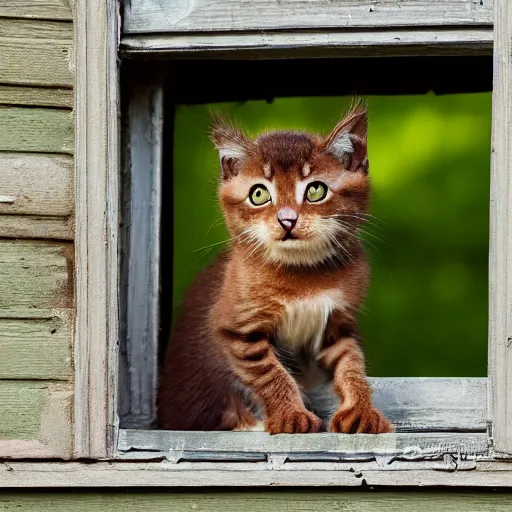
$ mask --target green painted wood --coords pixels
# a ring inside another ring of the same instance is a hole
[[[0,151],[29,152],[73,153],[74,147],[74,132],[73,117],[69,111],[61,109],[29,108],[12,107],[0,107]],[[0,70],[3,65],[0,61]],[[0,46],[0,56],[2,50]]]
[[[27,215],[0,215],[0,238],[29,239],[36,239],[73,240],[74,236],[75,220],[73,216],[66,217]]]
[[[43,39],[72,41],[73,37],[73,24],[51,21],[47,21],[24,19],[9,19],[0,17],[0,37],[8,39],[20,39],[24,40]]]
[[[17,381],[0,381],[0,441],[5,439],[28,440],[36,439],[39,435],[41,418],[45,402],[45,391],[48,385],[44,383]]]
[[[19,18],[49,19],[58,20],[67,20],[71,21],[73,17],[70,4],[70,0],[2,0],[0,3],[0,16],[4,17]]]
[[[56,216],[69,216],[73,214],[74,208],[74,165],[73,158],[67,155],[55,155],[27,153],[6,153],[0,153],[0,194],[4,197],[4,201],[0,201],[0,214],[10,214]]]
[[[72,89],[56,88],[47,88],[24,86],[14,86],[0,85],[0,105],[6,105],[17,106],[15,105],[50,107],[73,108],[74,94]]]
[[[73,36],[73,23],[8,19],[0,19],[0,83],[9,84],[43,85],[47,86],[68,87],[73,85],[73,75],[70,67]]]
[[[56,311],[54,315],[49,318],[0,318],[0,379],[40,379],[69,380],[72,376],[72,355],[71,351],[72,337],[71,323],[67,315],[61,315]]]
[[[0,511],[53,512],[84,511],[135,512],[180,511],[235,512],[245,511],[256,512],[293,512],[319,511],[324,512],[361,512],[411,510],[418,512],[442,511],[447,512],[504,512],[512,509],[512,494],[456,493],[422,492],[414,493],[345,492],[341,490],[337,492],[317,490],[305,491],[275,491],[262,489],[254,492],[210,492],[184,493],[104,493],[46,493],[40,492],[27,494],[10,492],[0,495]]]
[[[0,244],[0,280],[2,292],[0,294],[0,308],[73,308],[73,286],[72,277],[73,267],[73,244],[66,243],[14,241],[2,240]]]

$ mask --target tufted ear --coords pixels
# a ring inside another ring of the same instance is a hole
[[[242,130],[233,124],[224,116],[217,114],[213,114],[210,132],[210,138],[219,152],[219,157],[221,169],[222,177],[225,180],[229,179],[239,173],[239,162],[248,156],[252,148],[252,144]]]
[[[359,99],[355,99],[350,108],[341,121],[337,124],[329,135],[322,143],[322,150],[330,154],[340,162],[346,170],[353,171],[357,171],[361,170],[367,172],[369,167],[367,153],[367,134],[368,118],[366,105]]]

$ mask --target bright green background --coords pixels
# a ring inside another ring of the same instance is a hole
[[[381,219],[368,228],[367,245],[373,268],[372,284],[361,322],[369,374],[373,376],[485,376],[487,355],[488,243],[491,94],[475,94],[436,96],[432,94],[420,96],[368,97],[370,172],[373,184],[372,214]],[[218,177],[218,157],[207,137],[210,110],[221,110],[243,123],[251,134],[269,128],[310,130],[326,134],[349,104],[349,98],[282,98],[270,103],[259,101],[178,107],[175,122],[174,167],[174,315],[184,292],[199,269],[209,262],[222,244],[200,249],[228,239],[216,198],[216,185]]]

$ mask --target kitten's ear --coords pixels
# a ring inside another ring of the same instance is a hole
[[[366,106],[362,100],[356,99],[341,121],[337,124],[329,135],[322,144],[322,150],[330,154],[335,158],[340,161],[345,169],[351,171],[357,171],[361,170],[367,173],[369,165],[367,153],[367,134],[368,118]]]
[[[210,130],[210,138],[219,152],[219,155],[222,177],[226,180],[239,173],[239,162],[248,156],[252,146],[251,143],[243,131],[230,122],[226,117],[218,114],[213,114]]]

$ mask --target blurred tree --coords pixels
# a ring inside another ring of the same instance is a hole
[[[376,218],[367,228],[365,239],[374,272],[369,297],[360,317],[369,374],[375,376],[486,376],[487,370],[488,263],[491,93],[478,94],[368,97],[370,170],[373,186],[372,214]],[[259,101],[178,107],[175,120],[174,163],[174,269],[173,316],[177,313],[182,295],[198,271],[208,263],[228,238],[217,201],[218,157],[207,136],[210,110],[224,111],[254,134],[267,129],[296,129],[327,134],[351,100],[345,97],[280,98],[270,103]]]

